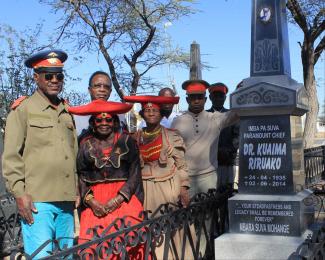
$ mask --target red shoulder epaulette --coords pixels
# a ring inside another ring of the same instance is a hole
[[[63,104],[68,105],[66,106],[71,107],[70,103],[69,103],[68,99],[63,99]]]
[[[28,96],[21,96],[12,103],[11,108],[13,110],[19,106],[27,97],[28,99]]]

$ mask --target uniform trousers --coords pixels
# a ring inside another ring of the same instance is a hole
[[[64,238],[59,240],[59,244],[61,248],[66,246],[70,248],[73,244],[74,232],[74,218],[73,214],[74,206],[74,202],[35,202],[34,205],[38,211],[37,213],[33,213],[34,223],[30,225],[23,221],[21,222],[22,226],[22,231],[24,246],[24,252],[30,255],[47,241],[53,239]],[[49,255],[46,251],[52,251],[54,244],[51,242],[40,251],[33,259],[38,259]]]
[[[217,179],[217,175],[215,171],[214,171],[207,173],[198,175],[194,175],[190,176],[190,196],[192,197],[198,193],[202,192],[207,193],[209,189],[215,189],[218,180]]]

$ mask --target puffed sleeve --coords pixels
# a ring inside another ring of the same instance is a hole
[[[27,127],[27,117],[25,112],[26,108],[22,105],[21,106],[10,112],[7,118],[5,132],[4,145],[4,149],[2,161],[3,164],[2,169],[3,175],[6,180],[6,185],[8,190],[16,197],[21,197],[25,192],[25,166],[23,158],[24,147],[26,135]]]
[[[143,188],[141,171],[139,154],[139,150],[135,140],[127,135],[127,139],[126,143],[129,149],[128,158],[127,160],[129,165],[129,176],[127,180],[124,185],[123,185],[119,191],[120,195],[121,194],[128,202],[134,194],[137,193],[138,199],[143,202]]]
[[[85,143],[81,143],[78,153],[77,158],[77,163],[78,183],[79,193],[84,206],[88,206],[85,202],[85,198],[88,194],[92,194],[91,186],[90,186],[88,182],[85,182],[83,176],[86,176],[89,171],[91,171],[91,167],[88,161],[87,156],[87,152],[89,148],[86,141]]]
[[[183,139],[177,130],[169,130],[170,145],[172,145],[173,149],[172,148],[171,154],[174,160],[178,171],[177,174],[179,174],[181,182],[181,186],[186,187],[190,187],[189,181],[188,170],[187,165],[185,159],[185,147]]]

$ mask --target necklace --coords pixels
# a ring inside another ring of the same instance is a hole
[[[160,133],[161,131],[161,127],[158,128],[158,129],[152,132],[149,132],[149,133],[145,130],[143,130],[143,133],[144,135],[149,137],[150,136],[154,136]]]

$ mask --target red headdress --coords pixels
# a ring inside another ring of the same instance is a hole
[[[186,92],[188,95],[193,94],[205,94],[206,90],[209,86],[209,83],[203,80],[188,80],[184,82],[183,81],[182,88],[187,91]]]
[[[141,103],[142,107],[142,109],[145,108],[150,107],[154,107],[161,108],[159,107],[163,104],[178,104],[179,100],[179,97],[174,97],[158,96],[148,95],[145,95],[141,96],[125,96],[124,99],[126,102],[137,103]]]
[[[228,88],[225,84],[221,83],[213,83],[215,84],[211,84],[209,88],[209,91],[210,93],[215,92],[220,92],[226,94],[228,93]]]
[[[131,109],[133,105],[124,103],[108,101],[100,100],[95,100],[85,105],[77,106],[73,107],[69,107],[69,112],[76,115],[96,115],[102,113],[106,113],[112,115],[118,114],[122,114],[127,112]]]

